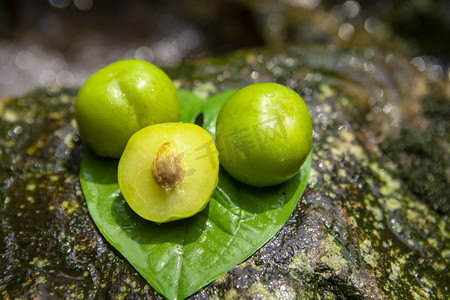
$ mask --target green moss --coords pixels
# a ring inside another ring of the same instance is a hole
[[[402,129],[398,138],[388,138],[381,144],[381,148],[384,153],[393,160],[398,162],[398,168],[396,175],[400,178],[407,188],[431,208],[442,214],[447,214],[450,210],[450,203],[447,198],[450,192],[448,174],[450,169],[449,137],[447,136],[448,128],[448,120],[440,120],[438,115],[435,120],[435,113],[429,116],[434,119],[424,132],[419,132],[415,129],[407,128]],[[444,106],[450,106],[441,101],[441,106],[445,112]]]

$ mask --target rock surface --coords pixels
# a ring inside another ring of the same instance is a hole
[[[450,296],[450,261],[449,183],[450,179],[449,152],[449,97],[448,82],[429,82],[404,59],[393,55],[382,55],[373,49],[353,50],[317,47],[302,48],[291,47],[280,49],[246,50],[225,57],[205,58],[186,62],[167,71],[179,87],[190,88],[203,98],[226,88],[239,87],[256,82],[274,81],[295,89],[305,100],[312,116],[314,132],[313,167],[308,186],[295,211],[278,234],[252,256],[191,297],[195,299],[314,299],[318,298],[421,299],[442,299]],[[77,90],[63,90],[48,88],[21,97],[0,102],[0,190],[2,198],[0,205],[0,289],[2,298],[33,297],[106,298],[146,297],[153,299],[162,299],[119,254],[101,236],[89,216],[78,179],[79,163],[85,146],[78,136],[72,112]]]

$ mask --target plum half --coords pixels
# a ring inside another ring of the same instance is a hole
[[[219,162],[217,150],[211,135],[198,125],[187,123],[162,123],[143,128],[131,136],[120,159],[118,167],[118,182],[123,196],[127,203],[138,215],[153,222],[162,223],[190,217],[204,209],[208,202],[218,183]]]

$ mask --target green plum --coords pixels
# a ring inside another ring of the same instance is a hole
[[[272,186],[286,181],[296,174],[311,151],[312,143],[312,125],[310,116],[306,105],[302,99],[297,93],[285,86],[274,83],[259,83],[242,88],[228,98],[219,113],[216,126],[216,142],[221,164],[228,173],[237,180],[246,184],[257,187]]]
[[[162,223],[190,217],[202,210],[206,206],[218,183],[219,164],[218,153],[212,137],[207,131],[195,124],[178,122],[157,124],[146,127],[136,132],[129,140],[119,162],[118,169],[118,182],[122,193],[129,206],[139,215],[144,218],[158,223]]]
[[[81,138],[100,156],[119,158],[123,151],[128,140],[133,133],[146,126],[158,123],[179,121],[180,115],[180,104],[176,89],[170,78],[160,69],[151,63],[141,60],[131,59],[118,61],[102,68],[90,76],[82,86],[78,94],[75,107],[75,116]]]

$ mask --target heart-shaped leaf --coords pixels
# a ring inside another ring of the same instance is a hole
[[[207,207],[200,213],[190,218],[169,223],[157,224],[141,218],[131,210],[121,195],[117,180],[117,160],[100,158],[87,149],[81,163],[80,180],[91,216],[102,234],[136,269],[149,283],[154,289],[170,299],[182,299],[192,294],[230,269],[243,261],[269,240],[283,225],[294,209],[306,186],[311,164],[311,154],[308,158],[297,175],[285,183],[269,188],[254,188],[238,182],[232,178],[221,168],[219,176],[219,183]],[[180,95],[184,112],[183,121],[194,121],[198,115],[203,114],[206,128],[210,131],[215,127],[215,120],[222,104],[233,91],[229,90],[216,95],[202,105],[196,96],[185,90]]]

